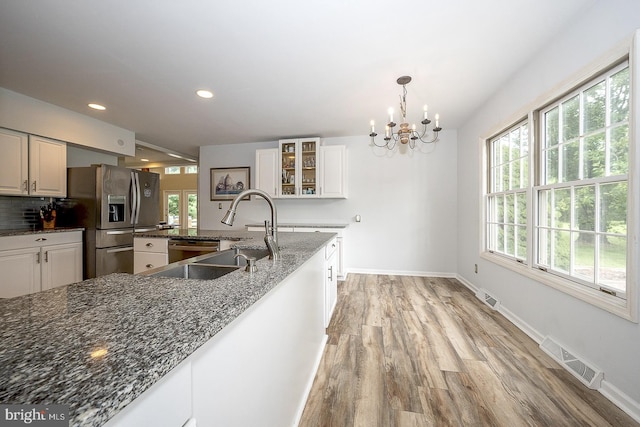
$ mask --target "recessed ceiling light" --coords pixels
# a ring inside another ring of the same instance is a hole
[[[88,106],[93,109],[102,111],[106,110],[106,107],[102,105],[94,103],[89,103]]]
[[[141,158],[140,161],[145,162],[149,162],[149,159],[143,158]]]
[[[201,97],[207,99],[213,98],[214,94],[211,91],[202,89],[196,91],[196,94]]]

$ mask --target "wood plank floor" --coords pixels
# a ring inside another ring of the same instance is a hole
[[[506,426],[639,426],[635,421],[597,392],[587,388],[539,349],[538,345],[501,315],[480,302],[464,285],[453,279],[350,274],[347,281],[339,283],[338,303],[328,330],[329,339],[300,423],[300,427],[323,426]]]

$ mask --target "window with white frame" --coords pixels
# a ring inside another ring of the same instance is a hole
[[[630,95],[629,66],[625,63],[603,74],[540,111],[540,160],[538,182],[534,193],[538,205],[535,232],[537,239],[535,264],[540,268],[585,285],[622,297],[626,295],[627,207],[629,132],[629,107]]]
[[[628,62],[625,61],[590,79],[546,106],[530,112],[527,118],[487,140],[486,151],[485,255],[491,259],[602,307],[613,307],[607,298],[624,302],[628,295],[627,258],[629,244],[627,235],[628,203],[629,194],[630,96],[631,89]],[[529,134],[530,128],[535,134],[535,143]]]
[[[185,174],[197,174],[198,172],[198,166],[185,166],[184,171],[185,169]]]
[[[487,250],[497,253],[519,260],[526,260],[527,254],[527,216],[529,177],[529,149],[528,122],[525,120],[493,138],[488,141],[489,186],[487,197]]]
[[[180,174],[181,172],[181,167],[177,166],[173,166],[175,167],[165,167],[165,174]]]

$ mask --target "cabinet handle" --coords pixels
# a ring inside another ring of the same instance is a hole
[[[153,243],[149,242],[150,243],[146,243],[146,247],[153,247]]]
[[[33,191],[36,191],[37,189],[36,181],[34,179],[33,183],[32,188],[33,186]]]
[[[41,260],[41,255],[39,251],[36,255],[36,263],[39,264],[40,264]]]
[[[23,184],[24,184],[24,191],[27,192],[28,192],[28,180],[25,180]]]
[[[45,241],[48,239],[44,238],[37,238],[36,241]]]
[[[332,281],[333,281],[333,266],[330,266],[329,269],[330,274],[329,276],[329,280]]]
[[[146,264],[145,268],[146,267],[147,268],[151,268],[155,267],[151,264]]]
[[[48,251],[45,251],[44,254],[44,262],[48,262]]]

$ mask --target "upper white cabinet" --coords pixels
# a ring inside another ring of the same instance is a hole
[[[345,146],[321,146],[319,151],[320,155],[320,196],[326,198],[347,198],[347,152]]]
[[[265,191],[272,197],[277,198],[347,198],[347,152],[345,146],[321,146],[319,137],[306,139],[291,139],[279,141],[279,149],[266,149],[256,150],[256,173],[255,188]]]
[[[279,141],[279,167],[282,175],[280,180],[279,197],[286,198],[296,197],[301,198],[315,198],[319,196],[318,185],[319,181],[318,170],[318,156],[319,138],[308,138],[306,139],[288,139]]]
[[[256,179],[255,188],[262,190],[269,194],[272,197],[278,197],[278,188],[280,184],[278,169],[278,160],[279,152],[277,148],[265,149],[256,150],[256,162],[255,173]]]
[[[0,194],[7,195],[22,195],[60,197],[66,197],[66,144],[61,142],[0,128],[0,142],[3,148],[3,154],[0,158]]]

